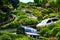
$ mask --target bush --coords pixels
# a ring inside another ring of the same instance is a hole
[[[0,34],[0,40],[36,40],[36,39],[28,37],[24,35],[20,34],[14,34],[2,32],[0,32],[1,36]]]
[[[43,15],[48,13],[46,12],[49,11],[45,9],[41,11]]]
[[[47,13],[53,13],[54,12],[53,9],[49,8],[48,9]]]
[[[42,20],[43,19],[43,15],[39,15],[37,16],[39,20]]]
[[[48,14],[53,13],[53,11],[50,7],[49,9],[45,9],[41,11],[43,14],[44,16],[44,14]]]
[[[60,39],[60,30],[56,35],[57,38]]]
[[[49,17],[50,18],[56,17],[56,14],[58,13],[51,13]]]
[[[18,16],[25,15],[27,13],[19,11],[18,11],[16,15]]]
[[[43,28],[39,31],[41,36],[45,36],[43,35],[48,31],[50,30],[47,28]]]
[[[47,14],[42,18],[45,19],[49,18],[49,14],[48,16]]]
[[[36,39],[25,37],[21,37],[23,38],[18,38],[15,40],[34,40]]]
[[[57,16],[60,20],[60,13],[58,12],[57,11],[57,15],[56,18]]]
[[[49,37],[57,35],[55,34],[60,31],[59,23],[53,23],[55,24],[51,24],[45,27],[49,28],[50,31],[47,31],[44,35],[45,37]]]
[[[47,40],[47,38],[45,37],[40,37],[40,40]]]
[[[49,25],[45,27],[43,27],[37,30],[40,30],[37,32],[39,32],[41,36],[46,37],[47,37],[47,38],[52,36],[55,37],[55,36],[60,30],[60,20],[59,22],[52,24]]]
[[[50,33],[54,36],[60,31],[60,27],[56,27],[51,30],[52,32]]]
[[[6,29],[11,28],[15,28],[19,27],[19,23],[16,21],[14,22],[1,26],[1,29]]]
[[[50,29],[49,31],[47,31],[44,35],[44,37],[48,37],[47,38],[52,36]]]
[[[46,27],[49,28],[51,30],[58,25],[55,24],[51,24]]]
[[[25,19],[21,19],[19,22],[20,24],[25,25],[36,25],[38,22],[38,20],[27,18],[23,18]]]
[[[21,15],[19,16],[17,21],[20,21],[21,19],[28,18],[24,15]]]
[[[1,37],[0,35],[0,40],[12,40],[10,36],[5,34],[4,33]]]

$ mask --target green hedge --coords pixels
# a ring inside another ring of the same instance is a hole
[[[18,22],[22,25],[36,25],[38,22],[38,20],[27,18],[23,18],[25,19],[22,19]]]
[[[47,40],[47,38],[43,37],[38,38],[40,39],[28,37],[26,35],[18,34],[14,34],[10,33],[0,32],[0,40]]]
[[[14,34],[2,32],[0,32],[0,40],[24,40],[22,39],[27,40],[34,40],[34,38],[30,38],[24,35],[20,34]]]

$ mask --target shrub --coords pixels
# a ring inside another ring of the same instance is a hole
[[[56,17],[56,13],[50,13],[50,17],[49,15],[50,18]]]
[[[21,15],[19,16],[17,21],[20,21],[21,19],[28,18],[24,15]]]
[[[45,36],[43,35],[48,31],[50,30],[47,28],[43,28],[39,31],[41,36]]]
[[[12,22],[8,24],[1,26],[1,29],[5,29],[12,28],[16,28],[20,25],[19,24],[17,21],[13,21],[15,22]]]
[[[1,36],[0,34],[0,40],[36,40],[33,38],[31,38],[21,34],[14,34],[2,32],[0,32]]]
[[[4,33],[1,37],[0,35],[0,40],[12,40],[10,36],[5,34]]]
[[[43,27],[37,30],[40,30],[37,32],[39,32],[41,36],[45,37],[49,38],[47,37],[55,36],[60,30],[60,20],[59,22],[52,24],[49,25],[45,27]]]
[[[58,12],[57,11],[57,15],[56,18],[57,16],[60,20],[60,13]]]
[[[60,39],[60,30],[56,35],[57,38]]]
[[[50,33],[54,36],[60,31],[60,27],[56,27],[51,30],[52,32]]]
[[[40,37],[40,40],[47,40],[47,38],[45,37]]]
[[[42,20],[43,18],[43,16],[41,15],[39,15],[37,16],[39,20]]]
[[[55,36],[57,32],[59,32],[60,29],[59,24],[59,23],[53,23],[55,24],[51,24],[47,26],[45,26],[51,30],[49,31],[47,31],[44,35],[45,37],[54,36]]]
[[[38,12],[39,13],[34,13],[35,16],[38,17],[38,20],[42,20],[43,18],[43,17],[42,13]]]
[[[48,9],[47,13],[53,13],[53,9],[49,8]]]
[[[19,22],[20,24],[25,25],[36,25],[38,22],[38,20],[27,18],[23,18],[25,19],[21,19]]]
[[[51,30],[58,25],[55,24],[51,24],[46,27],[49,28]]]
[[[18,11],[16,15],[18,16],[25,15],[27,13],[19,11]]]
[[[47,38],[52,36],[51,33],[50,29],[49,31],[47,31],[44,35],[44,37],[48,37]]]
[[[29,38],[25,36],[25,37],[15,39],[18,40],[36,40],[32,38]]]
[[[41,11],[43,14],[44,16],[44,14],[48,14],[53,13],[53,11],[50,7],[49,9],[45,9]]]
[[[49,14],[48,16],[47,14],[42,18],[45,19],[49,18]]]
[[[36,9],[36,6],[32,6],[33,9]]]
[[[43,14],[44,15],[45,13],[46,15],[48,10],[45,9],[41,11]]]

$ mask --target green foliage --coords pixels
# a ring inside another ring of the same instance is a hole
[[[57,38],[60,39],[60,30],[56,35]]]
[[[0,6],[0,23],[5,21],[9,19],[11,10],[11,5],[8,0],[0,0],[1,5]]]
[[[28,36],[22,35],[22,34],[11,34],[11,33],[0,32],[0,40],[38,40],[37,38],[26,37]],[[46,38],[42,38],[42,39],[46,39]],[[40,40],[40,39],[39,40]]]
[[[59,16],[57,15],[58,13],[57,13],[52,8],[43,8],[42,6],[41,8],[40,7],[36,7],[36,9],[33,9],[33,8],[29,9],[31,13],[38,18],[39,21],[43,19],[52,18],[57,16]],[[38,8],[38,9],[37,9]],[[40,9],[39,8],[40,8]]]
[[[11,37],[9,35],[3,34],[4,35],[0,36],[0,40],[11,40]]]
[[[37,0],[39,1],[35,0],[34,1],[34,2],[42,6],[43,8],[47,2],[48,3],[49,3],[52,9],[53,8],[58,8],[56,7],[60,8],[59,3],[60,5],[60,0]]]
[[[14,34],[2,32],[0,32],[0,40],[35,40],[39,40],[38,39],[36,38],[27,37],[27,36],[20,34]],[[45,40],[43,39],[47,40],[47,38],[43,37],[40,38],[42,39],[39,39],[40,40]]]
[[[51,30],[55,27],[57,27],[57,25],[55,24],[51,24],[46,27],[49,28]]]
[[[0,27],[2,29],[14,28],[20,27],[18,26],[20,25],[19,22],[16,20],[12,21],[12,22],[7,24]]]
[[[53,11],[50,7],[49,9],[45,9],[41,11],[44,15],[45,14],[53,13]]]
[[[19,16],[27,14],[24,12],[19,12],[19,10],[16,15]]]
[[[57,16],[57,13],[50,13],[49,18],[52,18]]]
[[[60,5],[60,0],[49,0],[48,2],[50,3],[51,7],[56,8],[60,8],[59,3]]]
[[[51,30],[49,31],[48,31],[43,35],[46,37],[48,37],[55,36],[58,31],[59,33],[59,27],[60,29],[59,24],[55,23],[56,24],[51,24],[47,26],[45,26]]]
[[[44,35],[44,37],[48,37],[47,38],[52,36],[50,29],[49,31],[47,31]]]
[[[53,9],[49,8],[47,9],[48,11],[48,13],[53,13],[54,12]]]
[[[48,0],[50,1],[46,0],[37,0],[39,1],[35,0],[33,1],[36,3],[38,3],[36,4],[42,6],[39,10],[39,7],[33,5],[31,6],[30,7],[31,3],[27,3],[29,4],[25,3],[27,4],[21,2],[20,4],[19,2],[19,6],[16,11],[17,11],[15,15],[17,17],[14,19],[15,20],[7,24],[0,27],[2,29],[15,28],[19,27],[21,25],[26,25],[30,26],[31,25],[35,25],[34,28],[38,22],[44,20],[42,19],[52,18],[50,17],[55,17],[60,18],[60,13],[56,12],[58,13],[55,13],[54,8],[58,7],[59,8],[60,8],[59,4],[60,6],[60,1],[58,0]],[[55,36],[59,38],[60,38],[60,22],[56,22],[58,23],[51,24],[45,27],[41,28],[40,27],[39,34],[44,37],[45,37],[49,38],[47,37]],[[10,16],[9,17],[11,10],[11,4],[7,1],[9,0],[0,0],[0,22],[2,22],[8,20]],[[6,38],[6,40],[10,39],[11,40],[37,40],[35,39],[29,38],[24,35],[20,35],[19,33],[19,35],[15,35],[7,33],[8,34],[4,33],[0,33],[1,37],[0,35],[1,40],[5,40]],[[20,11],[24,9],[28,9],[28,13],[30,13],[37,17],[38,19],[37,20],[29,18],[24,15],[27,13]],[[46,3],[49,3],[51,6],[51,8],[44,8]],[[45,40],[45,38],[42,38],[42,40]],[[25,7],[28,6],[27,8]],[[57,4],[58,4],[58,5],[57,6]],[[6,36],[6,37],[5,38],[5,36]],[[4,38],[4,39],[3,39],[3,38]]]
[[[23,37],[22,38],[18,38],[15,40],[36,40],[32,38]]]
[[[49,1],[47,0],[37,0],[39,1],[35,0],[34,1],[34,2],[42,6],[44,6],[44,4],[45,4]]]
[[[56,8],[57,4],[57,0],[50,0],[48,1],[50,5],[54,8]]]
[[[57,16],[55,17],[58,17],[60,20],[60,12],[57,12]]]
[[[39,30],[40,35],[43,36],[44,36],[44,34],[48,31],[50,30],[47,28],[43,28]]]
[[[60,21],[56,22],[58,23],[51,24],[45,27],[39,29],[41,30],[37,31],[39,32],[41,36],[49,38],[49,37],[53,36],[59,38],[60,26]]]
[[[56,27],[54,28],[53,28],[51,33],[54,37],[60,30],[60,27]]]
[[[25,19],[21,19],[19,22],[20,24],[25,25],[36,25],[38,22],[38,20],[27,18],[23,18]]]
[[[40,36],[40,40],[49,40],[45,37],[44,37]]]
[[[24,15],[21,15],[19,16],[17,21],[20,21],[21,19],[28,18]]]
[[[45,19],[49,18],[49,15],[47,14],[42,18]]]

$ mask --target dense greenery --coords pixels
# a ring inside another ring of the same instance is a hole
[[[59,9],[60,8],[59,3],[60,5],[60,0],[37,0],[39,1],[35,0],[34,1],[35,3],[41,6],[46,6],[46,4],[49,4],[47,6],[49,6],[54,9],[55,7],[55,9],[58,8]]]
[[[37,0],[39,1],[35,0],[34,1],[34,2],[41,6],[43,6],[49,1],[47,0]]]
[[[12,7],[8,0],[0,0],[0,23],[9,19],[10,15],[9,17]]]
[[[59,37],[60,33],[60,20],[59,22],[52,24],[49,25],[45,27],[39,29],[39,31],[40,35],[48,38],[51,37],[58,37],[56,38],[60,39]]]
[[[55,17],[60,19],[60,13],[59,9],[60,11],[59,7],[60,9],[59,3],[60,5],[60,1],[58,0],[48,0],[50,1],[46,0],[37,0],[39,1],[35,0],[34,1],[33,3],[29,2],[30,3],[24,3],[20,2],[18,8],[17,6],[17,10],[14,12],[12,13],[15,15],[13,15],[15,18],[13,21],[8,23],[1,26],[0,27],[1,31],[2,29],[15,28],[16,28],[20,26],[20,25],[24,25],[34,27],[35,28],[37,24],[44,20],[44,19],[51,18]],[[37,29],[39,34],[40,34],[40,38],[42,36],[43,37],[42,40],[45,40],[46,38],[55,37],[59,39],[60,39],[60,20],[59,22],[52,24],[49,25],[42,28]],[[1,23],[8,20],[10,17],[11,12],[12,8],[12,6],[10,2],[7,1],[9,0],[0,0],[0,23]],[[0,40],[36,40],[33,38],[26,37],[26,35],[24,35],[18,34],[18,35],[7,33],[0,33],[1,37],[0,35]],[[36,19],[27,17],[26,14],[31,14],[35,16],[36,17],[38,17]],[[45,6],[46,4],[47,3],[51,6],[49,8]],[[22,10],[29,10],[27,12]],[[37,3],[38,6],[36,6]],[[35,3],[34,4],[34,2],[35,2]],[[58,5],[57,6],[57,4],[58,4]]]
[[[25,35],[19,34],[18,35],[9,33],[1,32],[0,33],[0,40],[34,40],[34,38],[26,37]]]

